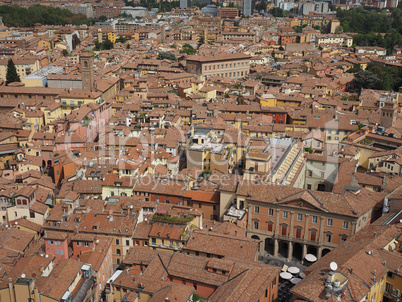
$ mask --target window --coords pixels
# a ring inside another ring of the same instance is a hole
[[[48,240],[48,244],[51,245],[53,245],[53,240]]]
[[[310,190],[311,190],[312,187],[311,184],[307,184],[307,189]]]
[[[121,253],[120,249],[116,249],[116,253],[117,255],[121,255]]]
[[[259,213],[259,206],[255,206],[254,209],[254,213]]]
[[[318,222],[318,217],[316,216],[312,216],[312,223],[317,224]]]
[[[84,243],[83,241],[83,246],[88,247],[90,247],[90,242],[89,241],[85,241]]]
[[[317,231],[314,229],[311,230],[310,240],[312,241],[316,241],[317,235]]]
[[[269,232],[273,232],[273,223],[269,221],[267,224],[267,229]]]
[[[268,215],[271,216],[275,215],[274,214],[274,210],[273,209],[269,209],[268,211]]]
[[[254,223],[254,229],[258,230],[259,228],[259,223],[260,222],[256,221]]]
[[[282,228],[281,233],[283,236],[287,236],[287,225],[283,224],[281,228]]]
[[[313,176],[313,173],[310,169],[308,172],[308,176],[311,177]]]
[[[327,223],[328,226],[332,226],[333,224],[333,219],[328,218]]]
[[[126,240],[126,246],[129,246],[130,245],[129,240]]]
[[[301,214],[297,214],[297,220],[299,221],[303,221],[303,215]]]
[[[325,172],[321,172],[321,178],[324,179],[325,177]]]
[[[57,249],[55,251],[57,256],[58,254],[59,256],[59,250]]]
[[[343,228],[348,229],[348,221],[344,221],[343,224]]]
[[[119,245],[119,239],[116,239],[116,245]]]
[[[329,243],[331,242],[332,238],[332,234],[331,233],[327,233],[325,236],[325,241]]]
[[[31,211],[30,212],[30,218],[35,218],[35,212]]]
[[[342,243],[346,241],[347,239],[347,235],[341,235],[341,239],[340,242]]]
[[[288,216],[288,211],[284,211],[283,214],[283,218],[286,218],[287,220]]]
[[[387,282],[386,284],[385,291],[390,294],[393,292],[393,285]]]

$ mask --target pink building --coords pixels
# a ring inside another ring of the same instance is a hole
[[[44,237],[45,241],[45,246],[46,252],[47,254],[55,256],[54,264],[63,259],[67,259],[69,258],[68,251],[68,237],[67,233],[47,231]]]

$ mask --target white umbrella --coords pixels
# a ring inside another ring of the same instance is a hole
[[[290,273],[286,272],[282,272],[281,274],[280,272],[280,277],[287,280],[293,279],[291,278],[293,277]]]
[[[299,278],[292,278],[290,282],[293,284],[297,284],[302,280]]]
[[[307,254],[305,257],[306,260],[310,262],[314,262],[317,261],[317,257],[312,254]]]
[[[304,279],[306,276],[302,271],[299,275],[300,278]]]
[[[288,272],[294,274],[298,274],[300,271],[300,269],[296,267],[289,267],[288,270]]]

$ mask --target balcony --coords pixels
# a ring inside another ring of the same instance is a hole
[[[152,247],[156,247],[169,249],[178,250],[182,250],[183,246],[168,244],[156,243],[152,243],[151,241],[150,246]]]

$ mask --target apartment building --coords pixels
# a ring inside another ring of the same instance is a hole
[[[37,59],[17,59],[12,61],[14,62],[18,74],[20,77],[20,79],[22,79],[26,76],[40,69],[39,62]],[[0,78],[6,81],[6,77],[8,60],[7,58],[0,61]]]
[[[325,255],[371,222],[371,218],[376,215],[375,207],[382,201],[383,195],[374,197],[367,189],[347,191],[342,195],[328,192],[317,192],[283,186],[267,184],[256,181],[243,181],[238,185],[236,194],[232,194],[230,198],[221,199],[221,207],[225,208],[224,202],[235,205],[237,209],[247,210],[248,216],[247,236],[260,241],[260,252],[266,252],[275,256],[281,255],[289,259],[295,258],[302,261],[307,253],[313,254],[320,258]],[[230,193],[221,189],[221,193]]]
[[[333,34],[329,35],[321,35],[316,37],[316,41],[317,45],[324,44],[337,44],[346,47],[351,47],[353,43],[353,38],[349,36],[343,35],[338,35]]]
[[[210,55],[206,56],[194,55],[187,57],[187,72],[199,75],[206,76],[212,76],[229,77],[233,79],[237,78],[241,78],[248,75],[250,71],[250,56],[248,55],[237,53],[230,54],[219,54],[214,56]]]

